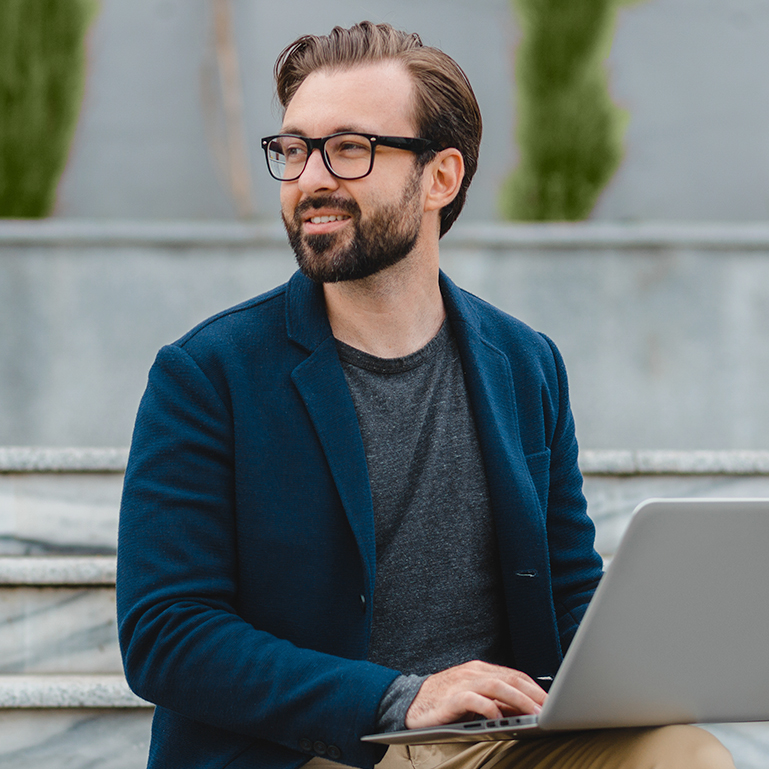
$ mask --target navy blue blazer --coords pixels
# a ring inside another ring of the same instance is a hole
[[[119,633],[127,680],[138,695],[157,704],[150,753],[150,767],[291,769],[317,754],[359,767],[372,767],[384,749],[359,742],[360,735],[374,731],[378,702],[399,672],[366,662],[376,572],[373,512],[362,439],[327,317],[321,289],[297,272],[287,285],[214,316],[157,354],[138,413],[121,505],[117,590]],[[554,675],[600,577],[602,564],[593,547],[594,527],[587,517],[564,365],[549,339],[456,286],[441,275],[441,290],[461,355],[487,477],[496,528],[515,666],[534,676]]]

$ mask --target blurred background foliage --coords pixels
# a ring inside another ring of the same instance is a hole
[[[86,59],[85,38],[89,26],[96,14],[98,0],[0,0],[0,217],[43,217],[53,208],[58,180],[64,168],[77,121],[84,88]]]
[[[524,221],[582,220],[589,216],[600,194],[620,164],[623,154],[623,136],[628,116],[610,100],[605,61],[610,49],[619,6],[629,4],[625,0],[511,0],[522,30],[522,38],[516,54],[517,122],[518,165],[504,185],[501,197],[501,211],[504,219]]]

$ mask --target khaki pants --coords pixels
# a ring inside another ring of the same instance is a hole
[[[415,746],[391,746],[376,769],[735,769],[732,757],[716,738],[707,732],[694,726],[668,726],[649,729],[616,729],[587,732],[581,734],[519,741],[467,743]],[[315,757],[305,765],[306,769],[341,769],[341,764]]]

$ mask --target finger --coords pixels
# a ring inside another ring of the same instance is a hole
[[[458,715],[453,720],[470,715],[476,715],[480,718],[493,719],[502,717],[503,713],[499,702],[492,698],[487,697],[477,692],[463,692],[458,698],[455,704],[455,713]]]
[[[535,681],[523,672],[509,669],[501,668],[506,673],[501,677],[506,683],[522,692],[539,705],[543,705],[547,697],[547,692]]]
[[[542,706],[547,698],[547,692],[537,683],[527,677],[527,679],[518,682],[515,687],[541,706]]]
[[[476,692],[466,691],[455,694],[442,702],[429,717],[433,719],[433,723],[452,723],[471,716],[488,719],[495,719],[503,716],[503,712],[496,701]]]
[[[540,712],[542,705],[535,698],[518,688],[498,679],[489,679],[479,683],[474,689],[477,693],[501,703],[514,712],[525,714],[535,714]]]

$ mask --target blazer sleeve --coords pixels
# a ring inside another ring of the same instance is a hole
[[[557,377],[556,400],[553,411],[555,415],[550,446],[550,479],[547,512],[547,529],[553,597],[562,651],[564,655],[583,617],[602,575],[602,560],[594,548],[595,526],[587,514],[587,503],[582,490],[582,477],[578,464],[578,448],[573,417],[569,403],[567,375],[561,355],[552,341],[544,337],[552,349]]]
[[[315,740],[340,747],[346,763],[369,767],[381,758],[384,749],[359,742],[360,735],[375,730],[378,704],[397,672],[360,660],[351,660],[298,647],[247,622],[238,615],[238,594],[232,416],[225,400],[190,355],[179,345],[163,347],[153,366],[137,418],[123,492],[119,530],[117,593],[119,635],[127,681],[139,696],[193,720],[296,750]]]

